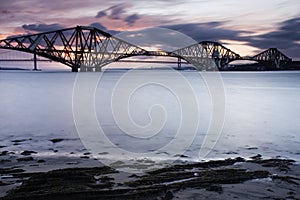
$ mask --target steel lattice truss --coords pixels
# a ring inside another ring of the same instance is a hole
[[[263,64],[269,68],[280,68],[280,67],[292,62],[292,59],[289,58],[281,52],[276,48],[271,48],[269,49],[264,51],[260,53],[255,56],[251,57],[251,59],[259,62]]]
[[[9,38],[4,40],[0,40],[0,48],[17,50],[36,54],[64,64],[71,67],[73,71],[77,71],[79,67],[85,68],[85,66],[98,69],[109,63],[122,58],[137,54],[145,54],[145,50],[116,38],[105,32],[93,27],[89,27],[77,26],[76,28],[72,28],[49,32],[38,34]]]
[[[192,64],[199,70],[215,70],[217,65],[220,70],[227,64],[234,60],[248,59],[257,61],[265,65],[277,68],[287,63],[291,62],[291,59],[273,47],[253,57],[244,58],[217,42],[205,41],[171,52],[159,51],[148,51],[135,45],[131,44],[94,27],[78,26],[77,27],[48,32],[37,34],[14,37],[10,37],[0,41],[0,48],[15,50],[31,53],[50,59],[64,64],[71,67],[73,71],[78,71],[79,67],[83,71],[91,71],[93,70],[100,71],[102,67],[110,63],[127,57],[139,55],[152,56],[169,56],[183,59]]]
[[[142,55],[146,54],[147,51],[143,49],[114,37],[107,37],[99,43],[92,49],[86,53],[83,54],[83,60],[81,64],[81,71],[92,71],[94,67],[96,71],[101,71],[101,68],[106,65],[113,62],[123,58],[129,57],[135,55]]]
[[[199,70],[215,70],[216,68],[215,64],[213,61],[212,57],[206,49],[199,43],[192,45],[173,51],[172,54],[176,55],[183,59],[192,64]]]
[[[216,42],[208,41],[203,41],[198,44],[201,44],[203,47],[213,59],[218,67],[218,68],[222,69],[225,65],[232,61],[242,59],[240,55],[225,47],[221,44]]]

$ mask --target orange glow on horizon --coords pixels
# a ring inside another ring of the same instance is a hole
[[[9,35],[10,37],[10,34],[0,34],[0,40],[6,39]]]

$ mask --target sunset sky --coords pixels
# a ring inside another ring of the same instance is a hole
[[[48,1],[44,0],[1,0],[0,13],[0,38],[2,39],[8,36],[29,33],[35,33],[82,25],[92,25],[97,27],[112,34],[127,30],[134,30],[149,27],[161,27],[173,29],[188,35],[197,41],[209,40],[221,42],[225,46],[242,55],[253,55],[271,47],[276,47],[293,59],[300,60],[300,0],[254,0],[250,1],[232,0],[137,0],[130,1],[118,0],[112,0],[108,1],[104,0],[52,0]]]

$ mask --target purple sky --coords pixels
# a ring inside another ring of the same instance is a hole
[[[250,1],[232,0],[153,0],[135,0],[131,1],[117,0],[103,1],[105,0],[52,0],[48,1],[44,0],[1,0],[0,15],[1,30],[0,31],[0,38],[4,38],[11,35],[42,32],[80,25],[93,25],[105,31],[112,33],[128,30],[134,30],[149,27],[154,27],[158,26],[173,29],[188,35],[195,40],[200,41],[207,40],[218,41],[234,51],[242,55],[253,55],[266,49],[272,47],[276,47],[286,54],[294,59],[300,60],[300,0],[254,0]]]

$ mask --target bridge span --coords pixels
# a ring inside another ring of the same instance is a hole
[[[199,70],[212,70],[210,65],[206,63],[209,60],[222,71],[227,64],[235,60],[253,60],[258,62],[263,65],[266,69],[279,69],[283,68],[293,60],[275,48],[271,48],[256,55],[251,57],[243,57],[217,42],[209,41],[204,41],[170,52],[160,50],[154,51],[150,51],[125,41],[114,36],[97,28],[88,26],[78,26],[76,27],[35,34],[12,37],[0,40],[0,49],[16,50],[33,54],[34,68],[37,69],[37,56],[45,58],[44,61],[50,60],[62,63],[72,68],[72,71],[77,72],[79,68],[82,71],[101,71],[101,68],[110,63],[123,60],[122,59],[134,56],[161,56],[174,57],[178,59],[178,67],[180,67],[183,59],[188,63],[193,64]]]

